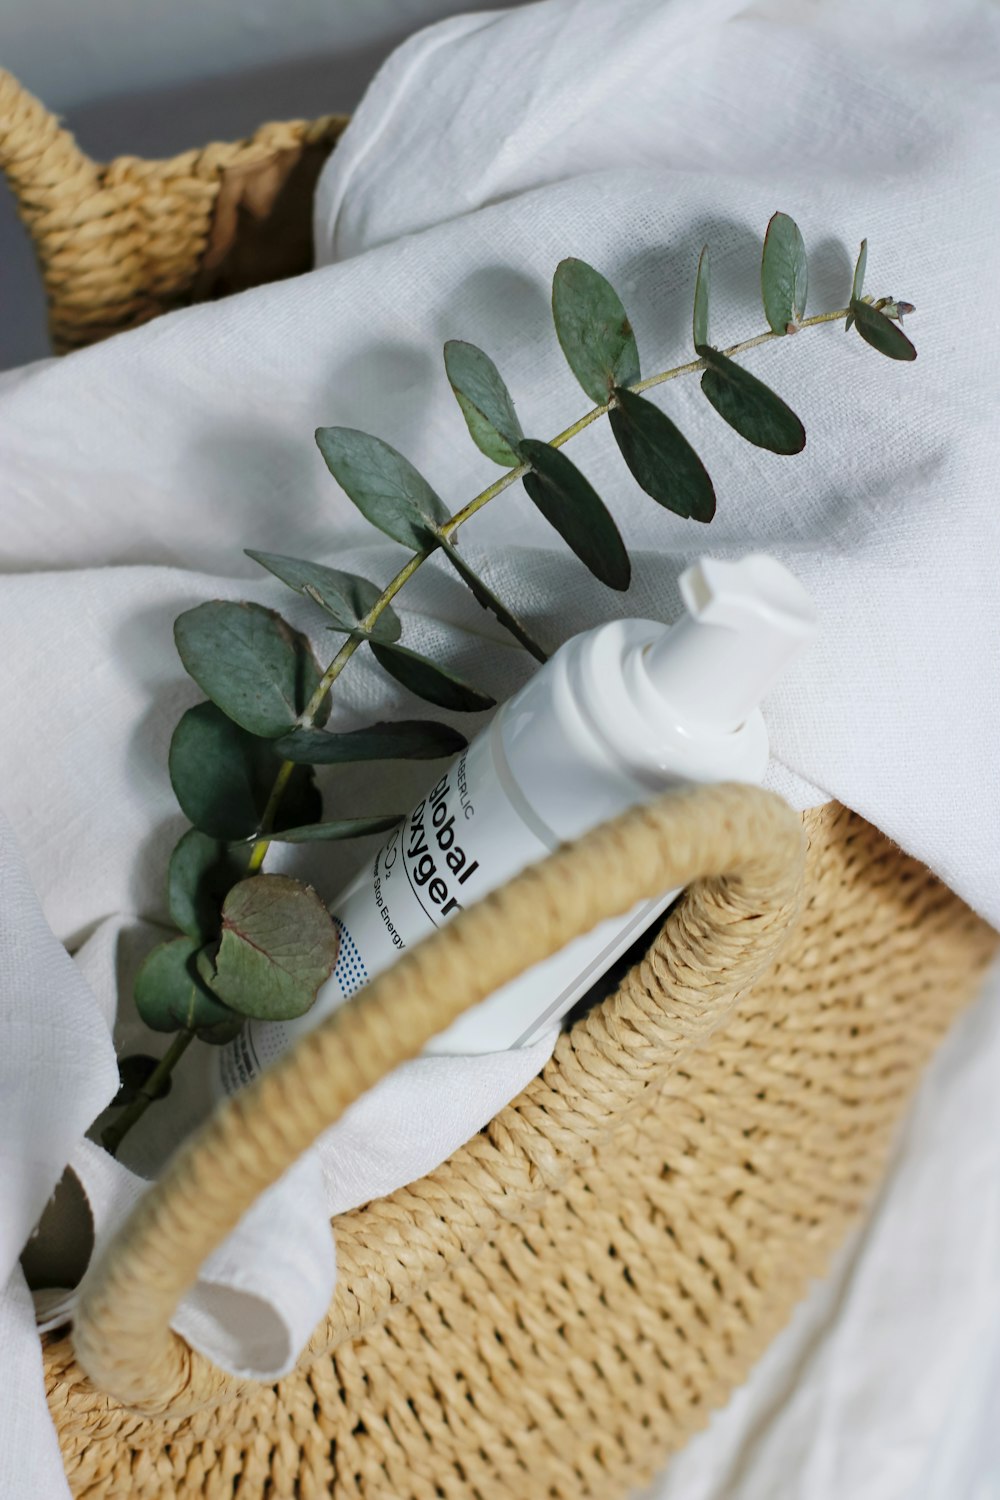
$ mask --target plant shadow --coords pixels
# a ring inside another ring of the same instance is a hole
[[[443,304],[434,320],[441,342],[454,338],[466,339],[479,345],[488,353],[497,348],[521,347],[538,339],[540,331],[551,333],[551,309],[549,288],[534,277],[505,265],[498,264],[480,268],[470,273],[455,286],[447,303]]]

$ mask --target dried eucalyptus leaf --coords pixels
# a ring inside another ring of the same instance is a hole
[[[709,323],[709,311],[711,276],[709,249],[707,245],[701,250],[697,270],[693,312],[693,341],[696,349],[708,343]]]
[[[345,840],[387,832],[398,826],[406,814],[392,813],[351,819],[334,820],[306,825],[271,835],[271,842],[295,844]]]
[[[169,774],[180,808],[197,829],[213,838],[231,841],[243,839],[256,831],[282,760],[274,751],[274,742],[249,735],[211,703],[203,703],[185,712],[174,731],[169,752]],[[323,802],[308,767],[294,771],[284,792],[277,819],[278,828],[319,820]]]
[[[614,387],[633,384],[640,376],[639,356],[633,331],[625,309],[616,291],[599,272],[582,260],[569,258],[560,262],[554,275],[552,301],[556,333],[569,366],[587,395],[597,404],[606,404]]]
[[[276,744],[275,748],[282,757],[297,764],[316,765],[399,759],[434,759],[456,754],[468,744],[465,736],[448,725],[432,721],[404,720],[378,723],[358,730],[336,733],[320,730],[299,730]]]
[[[749,442],[778,454],[789,455],[800,452],[805,447],[806,435],[801,421],[786,403],[757,378],[719,352],[706,346],[700,346],[697,351],[708,365],[700,383],[705,396],[724,420]]]
[[[491,613],[535,659],[543,664],[548,658],[546,652],[532,637],[523,623],[498,597],[470,566],[454,544],[442,536],[440,548],[468,587],[479,604]]]
[[[519,447],[522,457],[533,466],[523,479],[525,490],[539,510],[593,574],[606,585],[621,591],[629,587],[631,572],[630,560],[614,519],[587,479],[561,451],[544,442],[526,438]]]
[[[193,827],[184,834],[171,855],[168,870],[168,903],[171,918],[180,931],[199,943],[207,943],[217,934],[222,906],[226,894],[246,873],[246,858],[233,853],[224,842],[211,837]]]
[[[209,601],[180,615],[174,625],[175,642],[185,669],[213,702],[246,731],[265,738],[275,738],[290,731],[323,676],[307,638],[287,624],[278,613],[257,604],[245,602]]]
[[[715,514],[716,499],[712,481],[697,453],[673,422],[662,410],[634,392],[617,390],[615,404],[609,414],[611,429],[627,465],[639,485],[659,503],[679,516],[703,522],[710,522]]]
[[[349,633],[356,629],[378,601],[382,592],[378,586],[363,577],[309,561],[248,549],[245,553],[298,593],[309,597],[329,614],[338,627]],[[368,633],[375,639],[395,641],[401,633],[401,622],[390,606],[386,604]]]
[[[354,429],[338,427],[317,429],[316,440],[327,466],[351,500],[366,518],[385,534],[417,552],[436,545],[436,529],[450,518],[446,507],[417,469],[400,453],[381,439]]]
[[[370,648],[385,671],[415,695],[448,710],[464,712],[477,712],[493,707],[496,700],[474,688],[458,676],[427,658],[403,646],[370,642]]]
[[[778,212],[773,215],[768,225],[763,248],[761,268],[761,285],[764,310],[771,330],[780,336],[801,323],[806,308],[808,288],[808,262],[803,238],[797,225],[788,215]]]
[[[469,433],[479,449],[489,458],[503,467],[514,467],[519,462],[516,447],[523,434],[510,394],[495,364],[486,353],[468,342],[450,340],[444,344],[444,357],[447,376],[465,418]]]
[[[881,311],[861,300],[852,299],[850,306],[859,333],[864,340],[879,352],[889,358],[902,361],[914,361],[917,356],[917,351],[902,329]]]
[[[203,1040],[219,1045],[231,1040],[240,1030],[242,1019],[205,986],[197,970],[195,962],[199,945],[189,937],[181,937],[160,945],[150,953],[140,968],[135,982],[135,1002],[141,1019],[151,1029],[162,1032],[193,1031]]]
[[[216,958],[211,990],[227,1005],[244,1016],[270,1021],[285,1020],[304,1014],[314,1002],[318,990],[331,974],[337,957],[340,935],[323,902],[313,889],[284,875],[259,875],[240,882],[228,895],[222,912],[222,938]]]

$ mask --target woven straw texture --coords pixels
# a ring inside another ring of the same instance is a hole
[[[762,791],[706,787],[628,815],[511,883],[409,956],[216,1117],[177,1160],[95,1269],[72,1331],[46,1339],[48,1393],[73,1493],[86,1497],[386,1500],[614,1500],[649,1478],[741,1380],[876,1190],[896,1126],[927,1059],[996,953],[998,938],[929,872],[836,803],[798,817]],[[658,940],[611,998],[564,1033],[545,1072],[463,1149],[422,1181],[337,1220],[338,1290],[296,1373],[271,1389],[235,1382],[184,1347],[166,1324],[202,1259],[261,1189],[361,1091],[504,977],[644,892],[692,882]],[[310,188],[344,120],[265,126],[248,142],[190,152],[169,162],[91,163],[50,115],[8,75],[0,73],[0,156],[39,254],[56,348],[76,348],[177,306],[306,268]]]
[[[629,974],[615,997],[565,1033],[547,1070],[475,1139],[425,1180],[336,1221],[339,1290],[297,1373],[272,1389],[241,1387],[183,1351],[160,1352],[145,1306],[158,1314],[178,1256],[172,1225],[158,1212],[138,1250],[99,1278],[77,1340],[54,1338],[45,1351],[50,1399],[74,1493],[89,1496],[362,1497],[381,1500],[479,1496],[486,1500],[614,1500],[651,1476],[743,1378],[876,1189],[896,1125],[926,1061],[995,952],[996,936],[926,870],[837,804],[804,815],[808,845],[802,914],[773,966],[768,965],[798,902],[799,873],[785,820],[765,818],[742,790],[735,802],[695,796],[688,813],[653,831],[689,870],[742,869],[741,877],[692,885],[645,961]],[[286,1080],[276,1081],[267,1112],[237,1115],[229,1146],[183,1176],[182,1235],[197,1234],[233,1181],[274,1149],[274,1134],[253,1129],[255,1119],[295,1131],[302,1098]],[[576,847],[557,880],[531,886],[519,912],[549,933],[620,878],[613,852]],[[381,1069],[392,1032],[381,1014],[364,1037],[330,1043],[325,1058]],[[433,969],[471,989],[484,951],[479,934]],[[128,1405],[98,1393],[76,1359],[100,1369],[102,1385],[132,1384]],[[773,864],[763,883],[747,874],[747,849],[770,848]],[[168,1415],[138,1415],[162,1399]],[[95,1356],[94,1342],[111,1343],[110,1357]],[[314,1056],[308,1076],[326,1077]]]
[[[347,122],[346,115],[264,125],[249,140],[233,144],[215,143],[161,162],[123,156],[105,165],[91,161],[54,117],[8,73],[0,69],[0,160],[34,245],[48,299],[50,336],[57,353],[85,346],[172,309],[309,269],[311,254],[310,204],[319,170]]]

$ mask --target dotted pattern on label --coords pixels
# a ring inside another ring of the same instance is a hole
[[[337,960],[333,972],[333,976],[339,985],[346,999],[358,991],[368,982],[369,973],[358,949],[342,921],[334,915],[333,920],[340,933],[340,943]]]

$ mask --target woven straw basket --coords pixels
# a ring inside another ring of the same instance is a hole
[[[44,1349],[50,1403],[74,1494],[97,1497],[315,1497],[610,1500],[649,1478],[740,1381],[873,1195],[897,1124],[929,1055],[975,989],[999,939],[945,887],[860,818],[835,803],[799,817],[767,792],[730,785],[684,792],[622,817],[528,871],[413,951],[222,1111],[175,1160],[94,1271],[71,1332],[50,1336]],[[336,1220],[338,1290],[296,1373],[271,1388],[238,1381],[215,1369],[168,1330],[172,1311],[203,1260],[260,1192],[366,1088],[493,988],[606,915],[680,884],[689,887],[651,950],[611,998],[564,1033],[546,1070],[475,1138],[424,1180]],[[57,349],[73,349],[187,303],[307,267],[310,190],[344,119],[266,126],[240,145],[213,145],[161,163],[126,158],[98,167],[9,75],[0,74],[0,156],[38,251]]]

